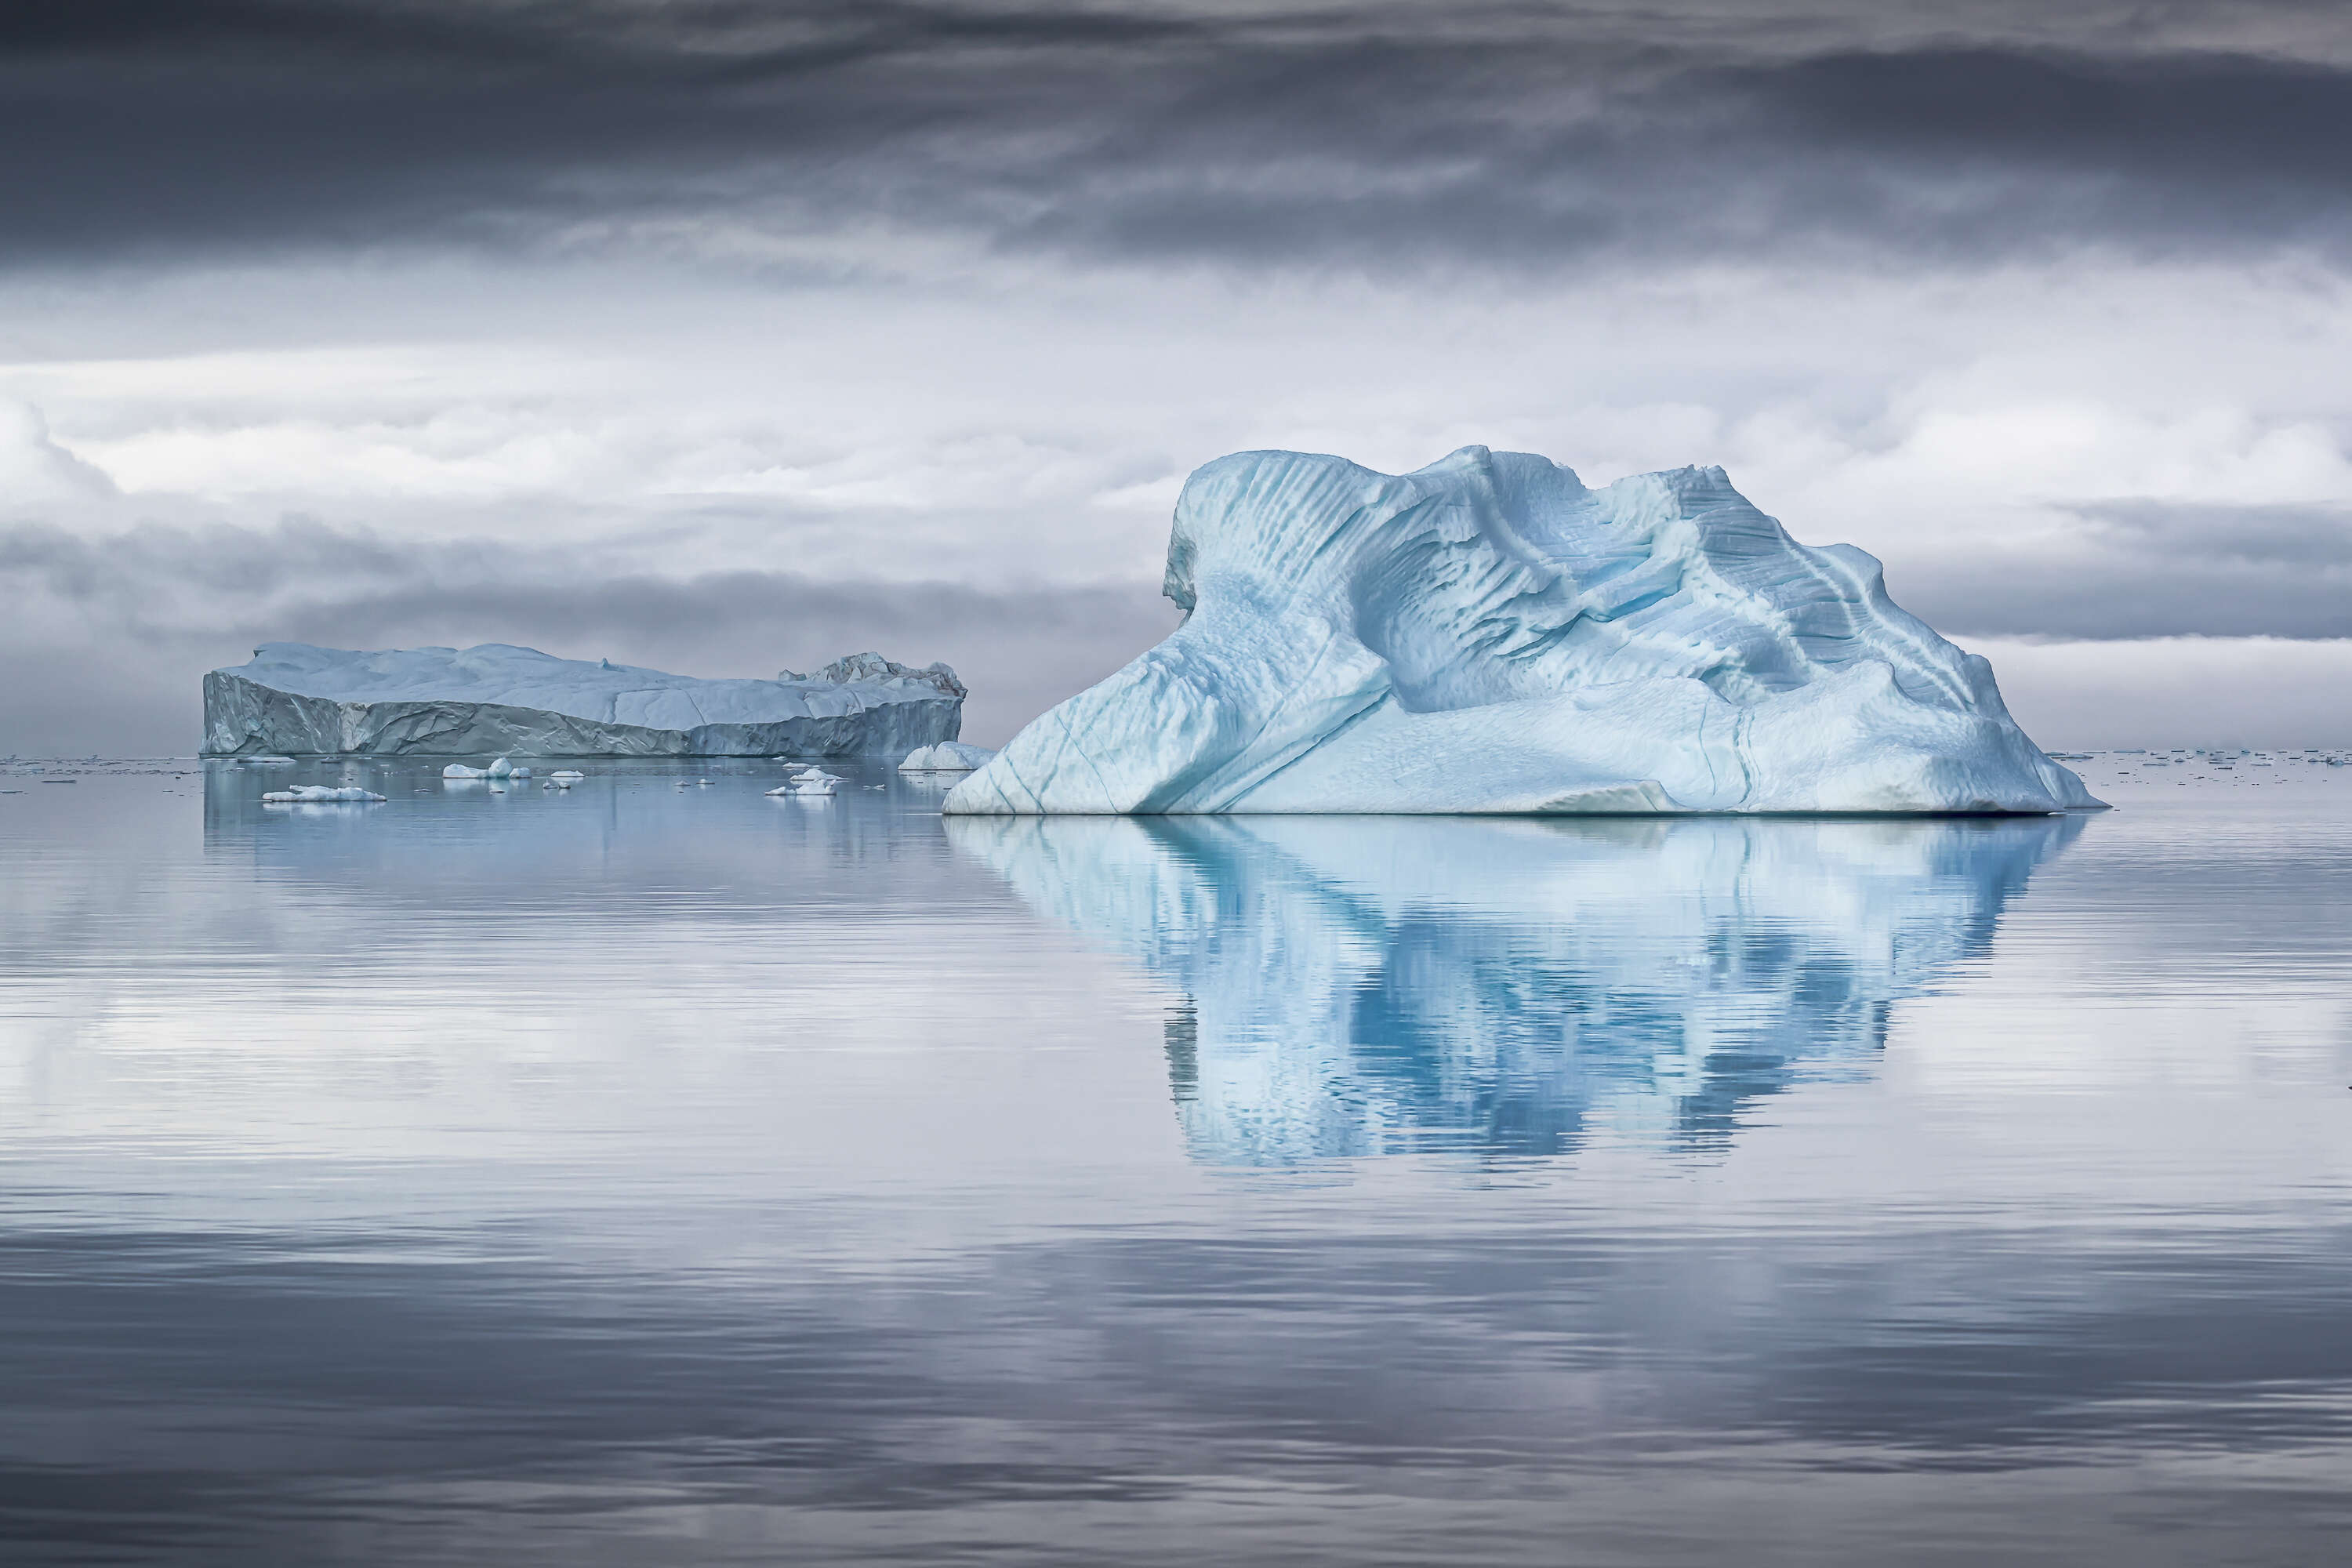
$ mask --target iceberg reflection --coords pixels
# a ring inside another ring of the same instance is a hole
[[[1037,910],[1120,949],[1183,997],[1167,1021],[1169,1069],[1177,1111],[1194,1157],[1221,1163],[1280,1164],[1341,1156],[1449,1147],[1497,1155],[1555,1155],[1600,1131],[1698,1146],[1727,1139],[1751,1102],[1801,1081],[1864,1074],[1884,1041],[1890,1004],[1925,990],[1987,947],[2004,907],[2039,865],[2083,830],[2082,817],[1909,820],[1081,817],[947,818],[956,847],[986,861]]]

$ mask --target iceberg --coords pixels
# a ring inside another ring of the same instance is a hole
[[[313,786],[296,785],[281,791],[267,792],[261,797],[264,804],[376,803],[385,802],[386,796],[357,787]]]
[[[205,680],[205,754],[318,753],[692,756],[795,754],[895,756],[957,736],[966,689],[944,663],[916,670],[874,654],[853,655],[808,676],[782,670],[776,679],[703,679],[602,661],[571,660],[506,644],[364,652],[272,642],[257,647],[250,663],[210,671]]]
[[[2074,774],[2035,747],[2007,713],[1987,660],[1963,652],[1888,599],[1875,559],[1851,546],[1804,547],[1738,493],[1719,467],[1633,476],[1595,490],[1548,458],[1469,447],[1412,474],[1388,476],[1335,457],[1259,450],[1214,460],[1191,476],[1176,507],[1164,590],[1186,617],[1172,635],[1108,679],[1044,714],[946,796],[947,814],[2043,814],[2101,806]]]
[[[900,763],[898,771],[903,773],[971,772],[983,766],[996,754],[984,748],[950,741],[919,748],[909,753]]]

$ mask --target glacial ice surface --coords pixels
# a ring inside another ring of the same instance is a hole
[[[214,670],[205,677],[205,753],[222,756],[257,752],[562,755],[898,755],[957,735],[965,688],[944,663],[916,670],[872,654],[853,655],[808,676],[783,670],[778,679],[702,679],[604,661],[571,660],[507,645],[360,652],[290,643],[262,644],[248,664]]]
[[[1219,458],[1192,475],[1176,507],[1164,591],[1187,615],[1178,630],[1110,678],[1043,715],[946,797],[949,814],[1457,813],[2042,813],[2099,806],[2076,776],[2039,750],[2009,717],[1986,659],[1961,651],[1887,598],[1876,560],[1853,546],[1804,547],[1740,495],[1720,468],[1693,468],[1627,478],[1596,490],[1546,458],[1470,447],[1406,476],[1384,475],[1335,457],[1262,450]]]

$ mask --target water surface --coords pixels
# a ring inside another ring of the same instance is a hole
[[[775,764],[597,764],[576,789],[446,787],[427,764],[52,763],[0,769],[0,1550],[11,1562],[1162,1563],[2305,1563],[2332,1559],[2352,1520],[2351,771],[2280,754],[2221,769],[2116,756],[2080,764],[2112,815],[1995,821],[941,820],[938,789],[871,766],[831,802],[768,799]],[[284,782],[368,784],[381,806],[263,806]]]

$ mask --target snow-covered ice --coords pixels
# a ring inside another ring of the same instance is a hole
[[[872,654],[853,655],[808,676],[782,670],[777,679],[703,679],[603,661],[571,660],[507,645],[362,652],[275,642],[259,647],[249,663],[211,671],[205,679],[206,754],[257,752],[566,755],[899,755],[958,734],[965,689],[944,663],[916,670]]]
[[[1412,474],[1386,476],[1335,457],[1255,451],[1218,459],[1192,474],[1176,507],[1164,591],[1187,615],[1181,628],[1113,676],[1037,719],[946,797],[948,813],[2035,813],[2098,806],[2076,776],[2037,749],[2007,714],[1987,660],[1959,650],[1887,598],[1876,560],[1852,546],[1801,546],[1711,467],[1638,475],[1594,490],[1549,458],[1469,447]]]
[[[958,742],[943,742],[912,751],[899,764],[899,772],[906,773],[971,772],[983,766],[996,754],[987,749]]]
[[[386,796],[357,787],[313,786],[296,785],[285,790],[264,793],[260,799],[267,804],[341,803],[383,802]]]

